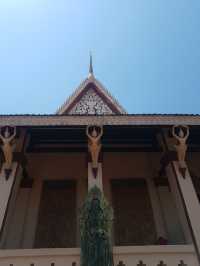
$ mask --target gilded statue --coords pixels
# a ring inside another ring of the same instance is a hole
[[[188,138],[189,134],[189,127],[187,126],[173,126],[172,130],[172,134],[175,139],[176,139],[178,144],[175,145],[175,147],[177,154],[179,164],[179,168],[181,171],[181,172],[185,173],[186,168],[185,164],[185,160],[187,148],[187,146],[186,142]]]
[[[186,152],[187,150],[187,146],[186,142],[188,138],[189,134],[189,127],[187,126],[173,126],[172,130],[172,134],[175,139],[176,139],[178,143],[179,144],[175,145],[176,152],[177,150],[178,161],[181,162],[185,161]],[[178,133],[175,132],[176,129],[178,129]],[[182,130],[185,129],[185,132]]]
[[[11,168],[13,160],[13,156],[14,144],[13,146],[14,139],[16,135],[16,127],[13,128],[13,132],[11,134],[10,129],[8,126],[6,126],[4,132],[3,131],[1,127],[0,134],[0,138],[2,142],[2,145],[1,145],[4,156],[5,162],[5,170],[11,170]]]
[[[96,127],[98,126],[87,126],[86,133],[88,137],[88,148],[91,155],[92,161],[92,168],[98,169],[98,165],[99,155],[101,150],[102,144],[101,146],[101,141],[100,141],[103,134],[103,128],[102,126]],[[97,130],[98,129],[100,130]]]

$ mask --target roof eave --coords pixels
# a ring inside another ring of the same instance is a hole
[[[200,115],[109,115],[103,116],[87,115],[2,115],[0,118],[0,126],[28,126],[26,127],[33,126],[74,126],[95,124],[104,125],[111,125],[134,126],[154,126],[158,125],[169,126],[177,124],[183,125],[200,126]]]

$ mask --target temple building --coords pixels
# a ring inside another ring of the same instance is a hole
[[[89,75],[74,92],[54,114],[44,115],[0,115],[0,134],[1,148],[0,159],[1,163],[0,182],[0,266],[80,266],[80,237],[79,214],[89,189],[96,186],[101,190],[112,207],[114,212],[112,238],[114,266],[200,266],[200,119],[200,115],[134,114],[129,114],[96,78],[93,72],[92,60],[90,59]]]

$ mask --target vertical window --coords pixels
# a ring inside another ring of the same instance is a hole
[[[112,181],[112,194],[114,214],[114,235],[115,245],[145,245],[154,244],[156,240],[156,232],[154,222],[153,213],[147,188],[146,183],[144,179],[132,179],[126,180],[118,180]]]
[[[55,248],[76,247],[76,184],[74,181],[70,181],[62,180],[57,181],[44,181],[41,198],[38,220],[35,239],[35,248]]]

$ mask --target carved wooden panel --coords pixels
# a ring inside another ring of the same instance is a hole
[[[35,248],[54,248],[75,247],[76,243],[76,185],[74,181],[45,181],[43,185],[43,189],[41,198],[38,222],[35,239]]]
[[[148,192],[145,181],[140,179],[124,180],[123,179],[112,182],[112,191],[114,214],[114,233],[115,245],[143,245],[154,244],[156,240],[156,232],[154,222],[153,214],[149,197]]]
[[[87,91],[76,105],[70,110],[69,114],[113,114],[112,110],[110,108],[96,92],[95,92],[92,88]]]

